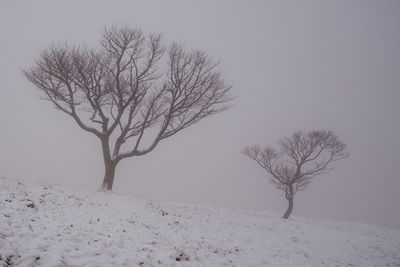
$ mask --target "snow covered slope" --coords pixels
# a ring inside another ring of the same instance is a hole
[[[0,178],[0,265],[25,266],[400,266],[400,231],[392,230],[369,225],[299,219],[284,220],[276,216],[250,212],[162,203],[135,197],[48,184],[44,183],[22,183],[12,179]]]

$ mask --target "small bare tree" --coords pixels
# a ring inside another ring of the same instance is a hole
[[[279,142],[280,152],[276,152],[272,147],[261,148],[260,146],[246,147],[243,153],[255,161],[270,174],[270,182],[276,186],[276,188],[285,192],[285,196],[288,201],[288,208],[283,216],[286,220],[292,212],[295,193],[305,189],[314,177],[329,172],[332,168],[332,162],[345,158],[349,155],[345,150],[345,144],[339,140],[337,136],[331,131],[319,130],[321,131],[301,132],[296,132],[290,137],[283,138]]]
[[[102,188],[112,190],[116,166],[123,159],[148,153],[154,149],[160,141],[169,137],[207,117],[223,111],[228,108],[227,104],[232,98],[229,94],[230,85],[225,82],[215,63],[203,52],[198,50],[186,50],[183,46],[173,43],[167,48],[163,45],[161,35],[145,35],[140,30],[126,26],[122,27],[112,26],[105,29],[98,49],[64,45],[54,45],[44,50],[31,68],[23,72],[26,78],[44,93],[45,99],[49,100],[59,110],[73,118],[80,128],[96,136],[101,141],[105,170]],[[160,68],[165,62],[165,69]],[[163,60],[165,53],[167,58]]]

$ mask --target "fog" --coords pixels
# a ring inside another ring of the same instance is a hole
[[[190,48],[199,48],[220,62],[226,80],[233,84],[234,107],[225,112],[206,119],[164,141],[150,154],[123,160],[117,169],[114,191],[158,200],[273,212],[282,215],[287,205],[283,193],[268,183],[268,174],[240,152],[245,146],[257,144],[274,146],[280,138],[299,130],[331,129],[347,144],[350,158],[336,162],[333,172],[315,178],[310,187],[296,195],[293,215],[298,216],[370,223],[400,229],[400,178],[398,172],[400,161],[400,106],[398,102],[400,98],[400,1],[160,1],[50,1],[3,1],[0,5],[0,125],[0,176],[34,180],[43,179],[51,182],[98,189],[104,174],[100,143],[95,137],[81,130],[70,117],[58,111],[48,102],[41,100],[41,93],[23,77],[21,71],[31,66],[41,50],[53,43],[84,44],[97,47],[104,26],[113,24],[139,26],[145,33],[162,32],[166,42],[177,41]]]

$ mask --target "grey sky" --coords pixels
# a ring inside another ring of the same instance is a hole
[[[294,215],[330,219],[365,222],[400,228],[400,179],[398,170],[400,162],[400,106],[398,102],[400,98],[400,1],[148,1],[50,1],[2,1],[0,5],[0,124],[0,175],[28,179],[42,179],[67,184],[98,188],[104,173],[98,140],[78,128],[71,119],[40,99],[40,93],[22,77],[21,70],[30,66],[41,50],[52,43],[62,43],[96,45],[105,24],[119,23],[140,26],[144,32],[162,32],[167,42],[175,40],[191,47],[202,49],[221,62],[220,66],[228,80],[234,85],[233,92],[237,97],[233,109],[203,121],[160,144],[155,151],[145,156],[126,160],[118,166],[114,190],[161,200],[278,212],[282,213],[287,206],[282,193],[269,184],[265,173],[253,162],[240,153],[244,146],[256,144],[274,145],[280,138],[298,130],[326,129],[333,130],[347,143],[350,157],[337,163],[335,169],[327,175],[316,178],[309,189],[296,195]]]

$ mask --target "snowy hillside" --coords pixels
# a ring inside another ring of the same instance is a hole
[[[274,215],[173,204],[162,203],[123,195],[79,189],[43,183],[22,183],[12,179],[0,178],[0,265],[9,266],[400,266],[400,231],[392,230],[369,225],[299,219],[294,218],[286,221]]]

